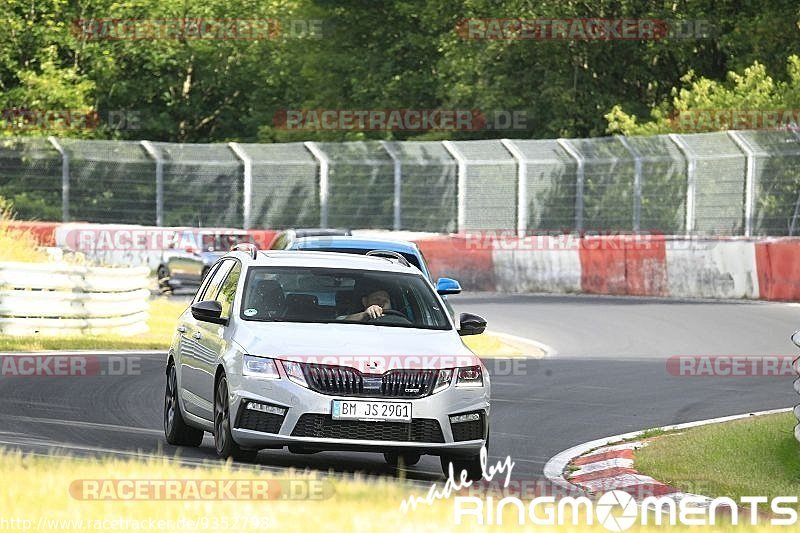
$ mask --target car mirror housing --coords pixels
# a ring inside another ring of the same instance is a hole
[[[438,279],[436,285],[436,289],[437,293],[441,295],[458,294],[462,291],[461,287],[458,281],[450,278],[443,277]]]
[[[485,319],[477,315],[466,313],[462,313],[459,318],[460,323],[460,327],[458,331],[459,335],[463,336],[480,334],[484,332],[487,324]]]
[[[221,318],[222,308],[220,302],[213,300],[208,300],[195,303],[191,307],[191,312],[193,317],[198,320],[208,322],[219,324],[223,324],[228,323],[226,319]]]

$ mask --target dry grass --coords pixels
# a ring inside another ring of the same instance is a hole
[[[47,254],[39,250],[38,242],[33,234],[29,232],[10,228],[10,224],[14,219],[14,213],[10,203],[0,196],[0,261],[37,262],[45,262],[49,260]]]
[[[277,473],[254,469],[239,469],[228,464],[188,467],[168,458],[98,459],[91,460],[62,457],[40,457],[0,451],[0,470],[9,481],[0,493],[0,529],[4,520],[29,521],[28,529],[71,531],[101,530],[226,531],[313,531],[318,532],[365,531],[435,532],[456,531],[608,531],[594,520],[594,526],[586,526],[584,514],[580,518],[580,525],[554,527],[534,526],[528,517],[524,528],[517,524],[518,517],[512,506],[506,506],[503,513],[504,525],[479,526],[476,518],[467,516],[459,527],[454,522],[454,496],[430,504],[420,503],[414,511],[402,512],[400,503],[411,495],[424,496],[428,486],[413,487],[391,478],[368,480],[356,475],[348,478],[328,477],[323,474],[287,470]],[[281,480],[309,480],[324,488],[319,492],[326,497],[315,499],[282,499],[279,492],[275,500],[230,499],[226,500],[190,499],[179,500],[129,499],[82,499],[80,490],[74,490],[85,480],[104,480],[108,479],[183,480],[256,480],[271,487],[282,486]],[[643,527],[636,525],[627,531],[711,531],[709,527]],[[536,515],[544,519],[546,511],[540,507]],[[735,530],[750,531],[755,529],[739,525]],[[565,513],[567,524],[571,523],[571,513]],[[19,521],[17,529],[22,529],[26,523]]]

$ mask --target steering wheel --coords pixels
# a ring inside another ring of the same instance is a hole
[[[412,323],[402,312],[392,309],[383,310],[383,315],[370,320],[375,321],[387,318],[393,322],[397,322],[396,318],[402,319],[405,323],[412,324]]]

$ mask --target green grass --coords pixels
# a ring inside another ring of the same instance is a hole
[[[646,447],[636,452],[636,469],[643,473],[688,492],[699,492],[709,496],[727,496],[736,500],[742,496],[795,496],[800,494],[800,444],[794,439],[793,429],[797,422],[791,412],[752,418],[700,427],[656,438]]]
[[[111,335],[42,336],[18,336],[0,335],[0,351],[14,351],[73,350],[166,350],[170,345],[178,316],[185,310],[187,304],[171,301],[164,297],[151,298],[148,323],[149,332],[130,337]]]

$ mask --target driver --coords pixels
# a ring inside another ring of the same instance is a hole
[[[376,289],[366,294],[361,300],[362,304],[365,308],[364,311],[345,316],[340,318],[345,320],[362,321],[371,320],[383,316],[385,310],[391,309],[391,301],[388,291],[381,289]]]

